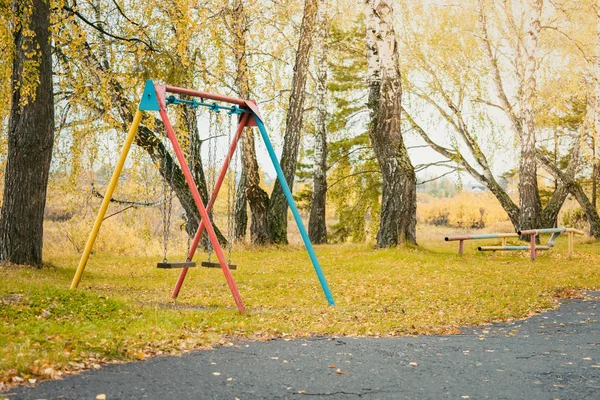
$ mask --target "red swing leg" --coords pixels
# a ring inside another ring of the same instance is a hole
[[[230,162],[233,158],[238,142],[249,118],[248,114],[244,113],[241,117],[235,136],[234,136],[230,145],[229,151],[225,159],[208,204],[206,209],[209,214],[215,202],[221,186],[226,176]],[[191,261],[193,258],[196,250],[205,228],[204,224],[204,220],[202,220],[199,225],[192,242],[188,254],[187,261]],[[176,299],[180,291],[189,268],[183,268],[181,271],[175,287],[172,293],[172,300]]]
[[[176,136],[168,118],[166,110],[166,104],[164,96],[164,91],[156,90],[160,108],[159,112],[166,129],[169,138],[173,146],[177,158],[197,208],[201,217],[200,223],[204,226],[207,232],[213,248],[223,271],[228,285],[233,296],[238,309],[241,313],[245,313],[245,309],[234,280],[229,269],[224,255],[217,238],[205,207],[203,203],[182,151]],[[202,224],[203,220],[206,223]]]

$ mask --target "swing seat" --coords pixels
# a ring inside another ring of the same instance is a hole
[[[221,268],[221,266],[219,262],[215,262],[203,261],[201,264],[202,267],[211,268]],[[231,270],[235,270],[237,269],[237,265],[233,264],[228,264],[229,269]]]
[[[157,263],[157,268],[165,269],[186,268],[196,267],[196,263],[194,262],[161,262]]]

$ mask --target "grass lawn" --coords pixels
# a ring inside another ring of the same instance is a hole
[[[476,251],[477,244],[494,242],[467,242],[463,258],[456,254],[457,243],[445,243],[442,234],[438,238],[422,239],[421,247],[378,250],[366,245],[318,245],[316,249],[337,305],[328,306],[306,252],[299,246],[235,251],[232,257],[239,269],[233,273],[249,314],[239,315],[220,269],[191,269],[178,301],[172,304],[168,298],[179,272],[154,268],[160,257],[138,258],[96,254],[91,257],[78,291],[68,291],[79,255],[51,255],[42,270],[0,265],[0,387],[13,383],[56,377],[68,371],[99,367],[102,363],[118,360],[136,360],[163,354],[179,354],[184,351],[230,342],[236,338],[262,339],[316,335],[352,335],[383,336],[458,333],[458,327],[524,317],[554,306],[556,296],[573,295],[575,289],[600,289],[600,244],[578,241],[572,261],[566,257],[566,239],[561,237],[553,250],[541,254],[535,262],[530,262],[526,253],[482,254]]]

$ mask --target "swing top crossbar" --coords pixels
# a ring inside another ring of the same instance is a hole
[[[212,109],[211,111],[219,112],[219,110],[227,110],[229,114],[249,114],[250,116],[246,126],[251,127],[258,126],[255,120],[261,118],[256,102],[252,100],[247,100],[190,89],[166,85],[157,85],[147,80],[147,89],[145,89],[145,97],[148,88],[151,98],[156,91],[156,95],[161,95],[165,105],[169,104],[169,97],[172,104],[186,104],[191,107],[204,106]],[[143,98],[139,108],[143,110],[158,111],[160,108],[157,101],[142,108]],[[167,94],[191,97],[192,99],[181,99],[180,97],[170,96]],[[217,103],[229,103],[231,106],[222,105]],[[200,101],[193,99],[199,97]],[[212,100],[212,103],[207,102]]]
[[[245,100],[233,97],[194,90],[192,89],[183,88],[172,86],[166,85],[164,86],[166,93],[170,93],[184,95],[192,97],[196,97],[207,100],[211,100],[233,104],[243,107],[242,109],[247,112],[249,111],[246,108],[248,102]]]

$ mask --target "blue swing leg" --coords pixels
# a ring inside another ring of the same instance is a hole
[[[293,198],[292,194],[286,180],[274,150],[263,123],[258,116],[255,115],[255,119],[263,140],[276,171],[278,179],[281,185],[305,245],[325,295],[329,304],[333,306],[335,303],[311,242],[309,238],[302,220]]]

